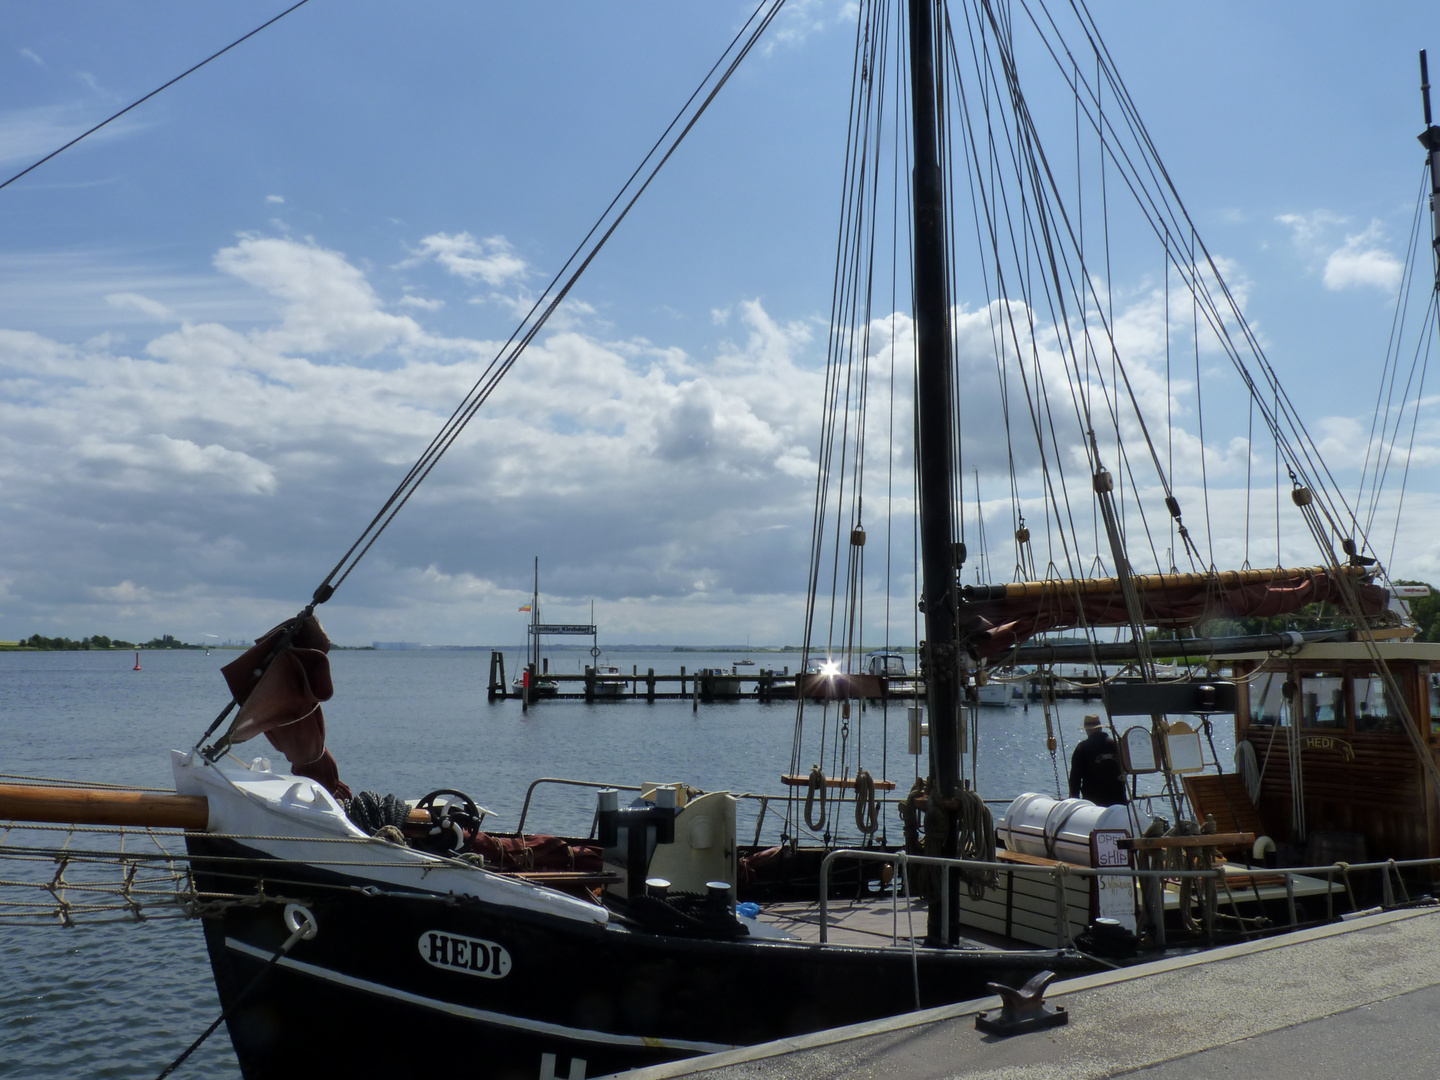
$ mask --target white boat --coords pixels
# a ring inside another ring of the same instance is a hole
[[[907,671],[903,654],[889,651],[877,651],[867,654],[863,668],[864,673],[882,679],[887,697],[898,698],[915,698],[925,696],[924,683],[913,673]]]
[[[618,698],[626,694],[631,687],[632,677],[624,674],[618,667],[610,665],[599,665],[594,668],[593,681],[595,698]]]
[[[974,686],[975,702],[980,705],[987,706],[1009,706],[1014,699],[1011,686],[1004,682],[985,682]]]

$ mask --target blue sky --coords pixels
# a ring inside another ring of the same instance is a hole
[[[745,4],[312,3],[0,194],[0,639],[41,633],[249,637],[296,609],[355,535],[561,261],[749,12]],[[595,610],[612,642],[797,641],[854,22],[850,5],[793,0],[464,441],[323,614],[337,641],[514,642],[535,553],[557,618]],[[1241,283],[1246,311],[1291,392],[1344,470],[1368,426],[1421,164],[1417,52],[1440,24],[1431,5],[1101,5],[1091,9],[1199,229]],[[0,25],[0,165],[7,176],[280,10],[283,4],[7,3]],[[1424,435],[1413,462],[1396,574],[1438,575],[1435,453]],[[1222,442],[1242,420],[1222,402],[1209,404]],[[1117,269],[1115,291],[1144,292],[1143,266]],[[1038,117],[1064,123],[1065,104],[1035,100]]]

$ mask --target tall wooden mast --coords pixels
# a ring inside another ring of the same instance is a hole
[[[1433,267],[1435,271],[1435,289],[1440,292],[1440,128],[1433,124],[1426,52],[1422,49],[1419,54],[1421,73],[1421,85],[1425,130],[1418,138],[1427,151],[1431,186],[1432,235]]]
[[[914,296],[917,348],[917,399],[916,456],[919,467],[926,682],[930,721],[931,818],[926,831],[935,831],[934,813],[944,812],[950,819],[944,833],[943,856],[954,857],[958,850],[954,814],[945,805],[960,790],[958,720],[960,685],[957,663],[957,599],[952,497],[954,433],[952,423],[951,337],[943,178],[939,154],[934,0],[910,0],[909,15],[914,161],[913,172]],[[952,927],[939,927],[933,909],[929,936],[953,939]]]

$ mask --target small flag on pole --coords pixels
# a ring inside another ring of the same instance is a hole
[[[524,605],[517,610],[520,612],[530,612],[532,609],[531,605]]]

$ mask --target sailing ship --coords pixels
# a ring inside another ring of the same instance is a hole
[[[1300,431],[1281,437],[1289,415],[1268,367],[1250,389],[1292,477],[1292,499],[1326,558],[1315,568],[1135,572],[1126,538],[1141,495],[1120,445],[1121,426],[1145,432],[1141,407],[1125,385],[1110,318],[1093,295],[1051,325],[1084,435],[1063,462],[1056,423],[1036,424],[1043,498],[1056,519],[1071,516],[1062,467],[1080,462],[1109,564],[1103,574],[1037,572],[1030,527],[1017,518],[1015,582],[961,585],[966,552],[959,506],[954,161],[979,150],[966,134],[957,31],[943,2],[917,2],[860,5],[843,260],[873,244],[876,131],[895,84],[908,81],[907,127],[886,134],[909,150],[914,390],[921,664],[926,770],[899,806],[906,833],[903,850],[884,843],[879,794],[895,785],[865,767],[864,703],[887,698],[852,658],[863,638],[865,524],[858,495],[861,443],[836,436],[854,417],[841,392],[873,321],[859,294],[861,259],[838,278],[797,727],[781,843],[743,845],[735,834],[736,795],[664,785],[595,784],[595,827],[588,837],[486,832],[474,798],[442,788],[414,802],[351,792],[323,741],[329,643],[315,615],[368,548],[368,531],[318,587],[310,603],[223,670],[233,698],[191,751],[174,753],[176,796],[80,800],[0,790],[0,816],[87,815],[114,823],[185,828],[192,912],[200,917],[231,1039],[246,1077],[295,1077],[342,1071],[410,1076],[457,1068],[498,1076],[591,1076],[977,996],[991,982],[1093,968],[1064,920],[1049,947],[1020,946],[1008,920],[998,938],[979,931],[1003,881],[1056,855],[1065,824],[1039,829],[1044,857],[1024,853],[1026,795],[1008,807],[1003,829],[1019,852],[1001,864],[995,825],[966,768],[979,689],[1008,667],[1124,664],[1133,677],[1104,679],[1107,714],[1149,718],[1124,735],[1131,775],[1164,774],[1160,800],[1181,806],[1182,737],[1199,735],[1172,718],[1234,712],[1257,757],[1258,808],[1275,829],[1383,828],[1376,847],[1433,858],[1440,854],[1434,736],[1427,690],[1440,648],[1409,641],[1358,528],[1333,547],[1345,515]],[[983,2],[966,13],[987,100],[1004,115],[990,130],[992,152],[1004,141],[1039,217],[1001,243],[997,191],[981,191],[994,294],[986,315],[999,366],[1038,375],[1036,294],[1003,270],[1005,244],[1051,253],[1046,287],[1068,285],[1082,298],[1095,286],[1083,261],[1066,268],[1074,246],[1020,87],[1009,9]],[[924,930],[864,945],[787,934],[761,904],[817,892],[822,909],[838,883],[852,892],[879,883],[886,903],[924,894]],[[1366,804],[1305,758],[1305,783],[1288,785],[1317,736],[1408,778],[1392,794],[1428,814],[1363,816]],[[1170,237],[1165,257],[1214,326],[1249,341],[1238,311],[1206,306],[1227,295],[1215,269]],[[1343,629],[1201,636],[1190,630],[1214,619],[1272,618],[1325,603],[1350,620]],[[1238,678],[1159,679],[1158,660],[1195,657],[1232,663]],[[381,530],[459,431],[446,428],[371,525]],[[1198,555],[1160,457],[1153,453],[1163,506],[1185,552]],[[1063,817],[1126,822],[1121,835],[1142,831],[1129,809],[1109,816],[1055,799]],[[743,58],[779,7],[764,4],[736,47]],[[836,819],[853,808],[862,850],[845,852]],[[846,568],[827,609],[818,582],[826,564]],[[262,733],[289,765],[238,751]],[[463,424],[495,386],[489,375],[456,414]],[[1150,185],[1157,221],[1175,208],[1173,192]],[[1440,134],[1426,114],[1432,177],[1440,173]],[[801,771],[817,727],[825,764]],[[1105,411],[1117,416],[1113,446],[1096,433]],[[1063,61],[1082,97],[1100,92]],[[1095,63],[1113,77],[1097,37],[1090,37]],[[1117,418],[1127,399],[1138,423]],[[1095,113],[1104,140],[1118,134]],[[495,366],[497,382],[519,351]]]

